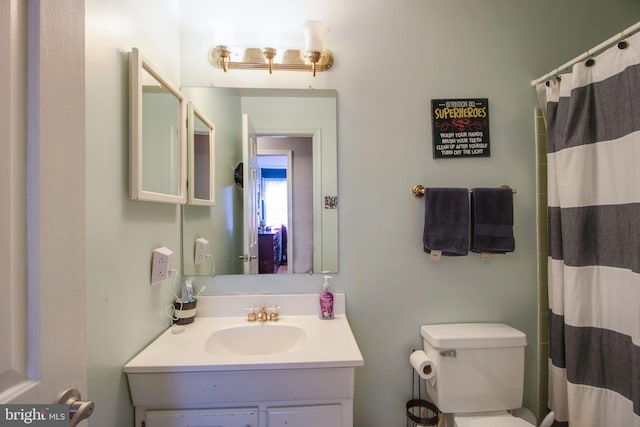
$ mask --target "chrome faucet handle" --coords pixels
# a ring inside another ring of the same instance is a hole
[[[256,311],[258,307],[252,305],[248,307],[245,307],[245,310],[249,311],[247,318],[248,321],[251,322],[258,320],[258,314]]]
[[[269,307],[269,320],[273,321],[277,321],[279,318],[279,312],[280,306],[272,305],[270,306]]]

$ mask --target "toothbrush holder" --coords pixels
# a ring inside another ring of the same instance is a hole
[[[174,324],[183,325],[193,323],[196,315],[196,305],[197,301],[188,302],[186,303],[179,301],[174,301],[174,307],[173,320]]]

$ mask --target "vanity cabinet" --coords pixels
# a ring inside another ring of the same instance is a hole
[[[322,406],[290,407],[267,408],[267,423],[268,427],[290,427],[294,426],[315,427],[342,426],[342,409],[340,405],[320,405]]]
[[[136,427],[185,427],[190,426],[259,427],[353,427],[353,403],[355,367],[343,368],[321,368],[244,371],[177,372],[128,374],[129,385],[135,410]]]
[[[163,410],[148,410],[145,414],[145,427],[190,427],[194,426],[203,427],[258,427],[265,424],[259,421],[259,408],[211,409]],[[316,406],[266,407],[266,426],[271,427],[328,427],[343,426],[341,405],[320,405]]]
[[[169,328],[124,366],[135,414],[135,427],[353,427],[353,407],[355,372],[364,362],[346,317],[344,294],[336,292],[334,302],[335,319],[328,321],[320,320],[317,315],[317,294],[202,296],[198,299],[198,315],[193,323],[178,331]],[[252,305],[262,307],[281,306],[279,322],[247,322],[246,308]],[[291,330],[304,331],[304,338],[284,350],[282,346]],[[233,346],[228,344],[238,341],[250,345]],[[227,341],[219,339],[222,331]]]
[[[213,410],[209,409],[179,410],[150,410],[145,413],[145,427],[184,427],[199,426],[206,427],[210,426],[231,427],[258,427],[258,408],[239,408],[237,409],[219,409]]]

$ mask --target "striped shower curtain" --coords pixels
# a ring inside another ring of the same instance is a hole
[[[571,73],[563,75],[560,81],[547,82],[547,143],[548,179],[550,345],[549,368],[549,405],[556,415],[555,426],[588,427],[640,427],[640,32],[626,41],[610,48],[590,62],[575,64]]]

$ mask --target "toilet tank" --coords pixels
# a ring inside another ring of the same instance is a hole
[[[435,377],[426,381],[428,394],[441,411],[447,413],[463,413],[499,411],[522,407],[524,376],[524,349],[526,345],[526,334],[506,324],[492,323],[465,323],[463,324],[447,324],[425,325],[421,326],[421,334],[423,338],[424,350],[435,366]]]

